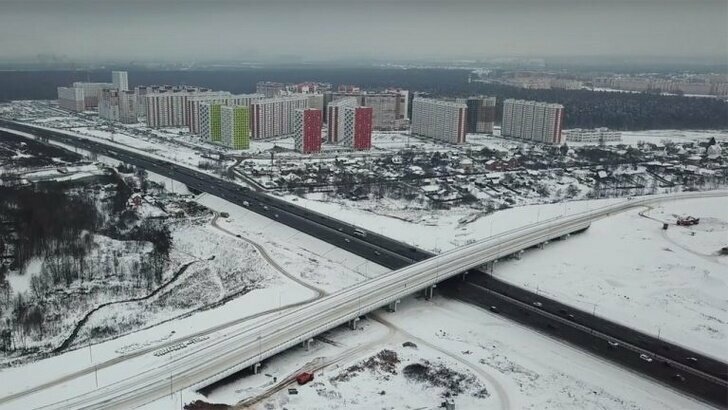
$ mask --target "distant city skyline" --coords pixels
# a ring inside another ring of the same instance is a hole
[[[437,60],[500,57],[606,56],[696,58],[728,61],[728,2],[721,0],[609,0],[590,2],[574,0],[454,1],[410,0],[216,1],[168,1],[11,0],[3,1],[0,16],[0,61],[54,59],[65,61],[119,61],[204,62],[219,60],[242,61],[287,61],[296,62],[338,60]]]

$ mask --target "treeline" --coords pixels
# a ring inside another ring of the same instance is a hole
[[[502,106],[504,98],[512,98],[559,103],[565,106],[564,128],[585,128],[606,127],[618,130],[681,129],[721,129],[728,128],[728,103],[719,99],[661,95],[645,93],[631,93],[579,90],[550,89],[544,90],[525,89],[511,86],[479,83],[471,84],[473,93],[495,96],[498,98],[496,109],[498,119],[502,118]]]
[[[96,231],[102,220],[93,202],[87,198],[69,196],[59,190],[36,191],[24,189],[17,190],[8,188],[2,190],[3,201],[0,205],[0,214],[14,226],[15,234],[14,248],[15,268],[22,272],[27,264],[33,257],[51,255],[69,254],[82,259],[88,251],[89,245],[83,238],[83,233],[91,233]]]

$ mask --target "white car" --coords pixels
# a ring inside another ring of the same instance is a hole
[[[641,354],[639,358],[647,362],[651,362],[654,360],[651,357],[645,354]]]

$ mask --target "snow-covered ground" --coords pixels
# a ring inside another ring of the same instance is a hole
[[[224,200],[208,194],[202,194],[196,200],[201,204],[218,212],[225,212],[229,214],[229,218],[219,218],[216,224],[233,235],[238,234],[255,241],[277,260],[288,273],[328,293],[343,289],[354,284],[390,271],[388,269],[294,229]]]
[[[661,385],[484,310],[446,298],[436,297],[429,302],[411,297],[404,300],[396,313],[377,313],[363,322],[357,330],[337,329],[324,335],[325,340],[316,340],[309,351],[298,347],[266,361],[260,375],[244,377],[209,393],[209,398],[190,392],[157,401],[146,408],[166,408],[175,403],[203,400],[212,403],[251,403],[250,397],[259,399],[252,408],[269,409],[287,408],[308,409],[435,408],[449,396],[458,409],[697,409],[708,407]],[[305,370],[314,371],[315,379],[303,387],[288,378]],[[287,388],[297,388],[298,394],[290,395]]]
[[[640,141],[659,144],[664,140],[667,140],[678,143],[700,141],[706,141],[713,137],[717,140],[728,141],[728,131],[724,130],[649,130],[645,131],[622,131],[622,143],[630,145],[635,145]]]
[[[554,242],[542,250],[530,250],[519,260],[511,260],[498,264],[494,274],[500,278],[601,316],[723,360],[728,360],[728,256],[718,256],[719,249],[728,245],[728,198],[722,197],[664,202],[649,209],[633,210],[594,222],[590,229],[571,240]],[[700,225],[683,227],[674,225],[677,216],[699,216]],[[671,224],[667,231],[662,230],[663,221]]]
[[[148,321],[158,324],[112,340],[18,367],[0,370],[0,377],[9,382],[0,384],[0,398],[76,372],[86,374],[83,378],[48,389],[32,399],[47,402],[69,395],[68,391],[81,392],[94,388],[97,376],[101,385],[109,384],[127,375],[160,365],[170,358],[169,354],[154,356],[168,346],[185,346],[181,352],[204,343],[211,343],[252,320],[262,320],[279,309],[311,300],[323,292],[333,292],[389,270],[338,248],[218,198],[203,193],[197,201],[216,211],[229,213],[229,217],[216,219],[213,224],[205,227],[194,227],[176,234],[175,251],[193,259],[204,260],[206,264],[217,262],[237,272],[242,261],[244,266],[255,265],[269,277],[266,284],[216,307],[181,316],[168,309],[145,308],[143,304],[131,304],[102,310],[89,324],[94,326],[99,321],[123,321],[141,311]],[[211,267],[202,265],[197,269],[193,264],[189,271],[179,279],[181,288],[193,291],[192,296],[202,299],[216,295],[215,289],[231,280],[222,278],[219,284],[209,280],[206,272]],[[189,343],[189,339],[195,336],[205,338],[195,343]],[[20,401],[10,403],[21,405],[29,403]],[[258,255],[251,255],[253,248],[257,249]],[[276,266],[286,272],[274,272]],[[217,257],[213,260],[206,260],[212,255]]]
[[[382,200],[351,201],[345,200],[318,200],[291,195],[281,197],[299,205],[327,215],[333,215],[339,219],[398,240],[415,245],[426,250],[444,251],[509,230],[553,218],[595,209],[626,200],[617,198],[609,199],[576,201],[557,204],[536,205],[512,208],[488,214],[464,207],[460,207],[445,211],[439,210],[423,210],[412,206],[409,202]],[[317,196],[309,195],[313,199]]]

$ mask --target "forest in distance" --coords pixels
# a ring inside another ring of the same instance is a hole
[[[434,97],[459,97],[473,95],[488,95],[498,97],[497,118],[501,116],[502,102],[506,97],[558,103],[565,105],[564,128],[583,128],[606,127],[619,130],[680,129],[728,129],[728,102],[715,98],[701,98],[672,95],[555,89],[527,89],[504,85],[468,82],[469,71],[456,69],[349,68],[278,68],[230,70],[142,70],[129,72],[129,85],[180,84],[201,86],[238,93],[254,92],[257,81],[275,81],[289,83],[308,81],[328,82],[335,86],[342,84],[353,84],[368,90],[378,90],[393,87],[428,93]],[[68,85],[75,81],[109,81],[109,70],[80,71],[58,70],[54,71],[0,71],[0,101],[35,99],[56,99],[56,87]]]

